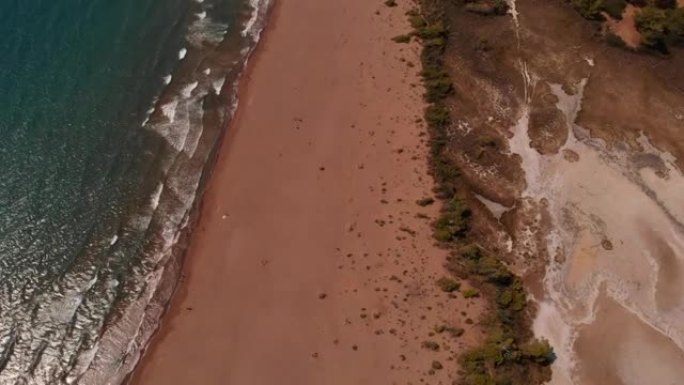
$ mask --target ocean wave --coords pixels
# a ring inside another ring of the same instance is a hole
[[[186,48],[181,48],[178,53],[178,58],[179,60],[183,60],[186,56],[188,51],[187,50]]]
[[[228,24],[213,21],[211,11],[201,0],[195,0],[197,4],[192,11],[197,17],[188,28],[186,40],[190,45],[178,51],[179,69],[161,79],[167,88],[153,100],[153,106],[142,115],[142,130],[157,142],[149,181],[149,196],[112,227],[104,226],[97,241],[90,241],[64,271],[45,273],[28,264],[26,268],[26,282],[0,282],[0,384],[56,385],[60,384],[113,385],[123,382],[135,366],[155,330],[175,288],[180,272],[183,245],[178,244],[185,231],[192,227],[193,210],[200,191],[202,178],[221,135],[237,106],[237,79],[258,41],[270,1],[251,0],[252,11],[240,30],[233,31],[247,38],[238,51],[228,53],[236,58],[232,67],[208,61],[189,74],[182,64],[215,50],[229,31]],[[204,126],[204,120],[213,122],[213,126]]]
[[[271,0],[250,0],[250,4],[252,11],[250,18],[245,24],[243,29],[241,32],[244,37],[250,36],[254,41],[258,41],[259,38],[264,26],[265,16],[270,6]]]
[[[180,270],[178,241],[183,231],[191,225],[191,214],[200,190],[201,177],[208,166],[209,155],[213,152],[220,134],[206,131],[203,123],[205,112],[203,105],[206,98],[220,95],[229,76],[233,87],[230,95],[221,96],[224,106],[213,112],[220,118],[216,129],[221,130],[226,127],[227,119],[231,118],[237,106],[237,73],[241,72],[258,41],[262,30],[270,1],[264,0],[251,1],[252,11],[241,32],[243,36],[251,37],[240,50],[239,57],[234,64],[238,68],[223,68],[219,66],[206,66],[191,74],[172,74],[179,77],[176,94],[155,109],[159,109],[159,115],[146,122],[145,128],[159,135],[169,146],[169,151],[161,167],[166,175],[164,182],[158,185],[149,203],[147,219],[138,219],[139,224],[146,224],[147,231],[153,230],[153,246],[148,251],[147,256],[150,266],[137,271],[141,293],[134,302],[130,302],[121,310],[121,315],[115,323],[107,326],[96,350],[83,350],[84,362],[90,362],[84,371],[82,364],[74,365],[75,378],[80,378],[79,383],[90,384],[119,384],[133,369],[155,330],[174,289]],[[204,9],[189,29],[187,39],[192,45],[197,47],[216,46],[226,35],[227,25],[214,22]],[[184,49],[186,54],[179,54],[179,60],[187,59],[186,55],[195,54]]]

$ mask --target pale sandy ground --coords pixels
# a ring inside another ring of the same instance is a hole
[[[520,153],[528,187],[524,195],[547,202],[545,207],[553,223],[545,241],[553,261],[548,267],[544,280],[545,292],[535,324],[535,333],[549,339],[559,357],[554,364],[552,385],[604,385],[681,384],[684,377],[684,300],[681,295],[684,290],[684,206],[681,197],[684,186],[684,174],[675,167],[676,159],[652,146],[644,135],[639,140],[642,152],[627,150],[626,146],[609,148],[599,140],[590,138],[581,126],[570,126],[567,140],[558,154],[541,155],[529,146],[527,119],[523,119],[513,128],[515,135],[510,143],[513,153]],[[590,78],[575,86],[576,95],[566,94],[560,85],[550,84],[557,101],[556,106],[565,116],[567,122],[575,122]],[[570,150],[576,157],[569,161],[561,153]],[[518,244],[513,249],[523,251],[524,245]]]
[[[393,43],[391,37],[408,31],[405,2],[391,9],[378,0],[282,0],[275,6],[266,35],[243,84],[240,107],[224,143],[203,203],[202,216],[188,253],[185,277],[162,328],[131,382],[140,385],[200,384],[204,385],[451,384],[457,368],[451,357],[466,341],[477,338],[479,332],[464,323],[469,316],[476,320],[478,303],[441,293],[433,282],[445,273],[442,265],[447,252],[434,246],[428,220],[414,217],[419,212],[435,217],[437,207],[420,208],[414,201],[430,194],[434,182],[428,177],[424,128],[415,121],[423,114],[418,76],[419,46]],[[430,336],[438,323],[466,328],[465,335],[459,339],[442,334]],[[420,347],[425,339],[441,343],[438,353]],[[433,360],[439,360],[445,368],[429,373]]]

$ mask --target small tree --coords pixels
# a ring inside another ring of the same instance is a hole
[[[646,6],[636,15],[636,24],[637,28],[641,34],[643,45],[663,51],[666,51],[665,43],[667,18],[667,14],[664,10],[651,6]]]
[[[668,17],[667,24],[668,37],[671,42],[678,44],[684,43],[684,8],[678,8],[668,13]]]
[[[539,364],[543,365],[547,365],[552,364],[556,357],[554,353],[552,348],[549,343],[545,338],[540,340],[536,339],[529,342],[522,347],[522,352],[525,357]]]

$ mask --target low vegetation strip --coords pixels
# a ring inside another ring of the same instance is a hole
[[[452,118],[449,107],[454,90],[449,71],[445,63],[445,53],[449,36],[447,5],[448,0],[420,0],[420,8],[407,13],[414,30],[405,37],[421,39],[423,45],[422,58],[422,77],[425,90],[425,98],[428,103],[424,116],[430,135],[431,157],[431,170],[437,183],[436,196],[444,203],[441,214],[434,224],[434,234],[436,239],[451,250],[447,265],[453,277],[441,277],[436,284],[445,292],[456,292],[461,286],[457,279],[467,281],[469,287],[461,292],[466,297],[483,297],[487,303],[488,313],[479,321],[486,334],[480,344],[462,353],[459,358],[460,378],[455,384],[462,385],[529,385],[542,384],[550,379],[550,365],[556,356],[546,340],[535,339],[531,331],[533,309],[529,306],[523,283],[501,260],[478,246],[477,241],[469,231],[472,212],[467,204],[469,193],[459,171],[447,155],[449,140],[448,132],[452,124]],[[496,14],[503,13],[502,8],[492,8],[495,12],[480,12],[489,7],[506,7],[502,1],[483,1],[463,4],[475,13]]]

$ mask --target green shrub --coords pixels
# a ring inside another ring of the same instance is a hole
[[[464,381],[464,385],[498,385],[494,379],[487,374],[483,373],[476,373],[474,374],[470,374],[465,377]]]
[[[416,35],[422,39],[427,40],[438,38],[447,38],[448,32],[446,28],[442,22],[437,22],[432,24],[427,24],[422,28],[415,31]]]
[[[601,10],[604,11],[613,18],[618,19],[622,19],[622,15],[628,3],[624,0],[603,0],[601,6]]]
[[[447,183],[447,181],[452,181],[456,178],[460,176],[459,170],[452,164],[448,161],[442,160],[435,164],[435,173],[438,180]]]
[[[401,34],[403,35],[399,35],[392,38],[393,41],[397,43],[409,43],[411,39],[411,36],[407,34]]]
[[[415,9],[410,10],[406,13],[409,17],[409,22],[412,27],[414,30],[418,30],[423,28],[427,26],[427,22],[423,16]]]
[[[614,33],[610,31],[607,31],[605,35],[605,39],[608,44],[608,45],[620,48],[626,48],[628,47],[624,40],[620,37]]]
[[[430,197],[426,197],[416,201],[416,204],[422,207],[425,207],[433,204],[434,203],[434,199]]]
[[[508,11],[509,7],[507,2],[504,0],[494,0],[494,6],[495,14],[500,15],[505,15]]]
[[[442,105],[431,105],[426,108],[425,117],[427,122],[431,127],[436,128],[443,128],[449,125],[451,121],[450,115],[449,111],[447,107]]]
[[[487,256],[479,260],[477,266],[477,274],[483,277],[488,282],[502,286],[509,285],[513,279],[512,273],[496,258],[492,256]]]
[[[474,2],[472,3],[466,3],[465,10],[469,12],[487,16],[488,15],[495,15],[495,10],[493,6],[485,3]]]
[[[666,51],[665,40],[666,34],[667,14],[664,10],[651,6],[644,7],[637,15],[635,19],[637,28],[641,34],[641,43],[646,46],[661,51]]]
[[[472,244],[469,244],[461,249],[460,252],[461,256],[467,259],[472,261],[476,261],[480,259],[482,257],[482,253],[480,248],[476,245]]]
[[[499,289],[497,293],[497,306],[502,309],[509,309],[518,312],[523,310],[527,303],[527,297],[521,281],[517,278],[515,282],[505,287]]]
[[[601,11],[603,10],[603,0],[569,0],[572,4],[580,13],[584,17],[588,19],[599,20],[604,19],[601,15]]]
[[[652,5],[659,8],[664,9],[672,9],[676,8],[678,4],[677,0],[651,0]]]
[[[426,100],[431,103],[435,103],[445,99],[453,93],[454,88],[449,75],[445,71],[438,69],[430,69],[420,72],[426,89]]]
[[[451,293],[459,289],[461,284],[452,279],[447,277],[443,277],[436,281],[438,286],[443,292]]]
[[[474,13],[485,16],[504,15],[508,12],[508,5],[505,0],[480,0],[482,1],[468,2],[466,3],[464,8],[466,11]]]
[[[454,337],[458,337],[462,336],[465,332],[466,331],[462,328],[453,327],[449,327],[446,329],[449,334]]]
[[[468,288],[468,289],[463,290],[462,295],[463,293],[464,298],[468,298],[467,299],[479,297],[479,291],[476,291],[478,290],[472,288]]]
[[[671,43],[680,44],[684,42],[684,8],[678,8],[668,13],[667,23],[668,39]]]
[[[471,211],[462,200],[454,198],[445,207],[440,217],[435,223],[435,235],[440,240],[444,242],[453,241],[463,237],[469,228],[468,221],[471,215]]]
[[[542,365],[550,365],[555,359],[555,355],[552,348],[549,343],[546,339],[540,340],[536,339],[530,342],[529,342],[522,347],[521,350],[524,357]]]

